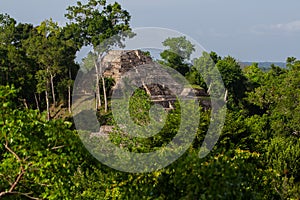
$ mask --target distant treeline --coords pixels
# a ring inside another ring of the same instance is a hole
[[[272,65],[273,65],[277,66],[281,68],[286,68],[286,63],[284,62],[240,62],[241,66],[245,66],[244,67],[252,65],[253,63],[257,63],[259,68],[264,69],[270,69]]]

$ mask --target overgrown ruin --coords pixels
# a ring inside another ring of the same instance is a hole
[[[176,101],[176,94],[179,94],[182,96],[191,96],[193,95],[200,99],[201,105],[206,109],[210,107],[210,100],[207,100],[207,98],[199,98],[202,97],[208,97],[208,95],[204,89],[196,89],[186,88],[180,84],[166,73],[162,70],[160,65],[153,61],[152,58],[146,55],[142,51],[138,50],[111,50],[107,54],[103,59],[102,64],[104,67],[104,71],[103,75],[107,78],[112,78],[116,81],[116,86],[112,89],[114,90],[118,89],[117,86],[123,76],[130,74],[130,73],[143,78],[133,80],[134,84],[142,86],[140,88],[144,89],[150,97],[153,103],[160,104],[166,109],[172,109],[175,101]],[[166,84],[171,85],[171,88],[176,89],[176,93],[164,85]],[[156,84],[145,84],[145,82],[151,82],[152,80]],[[158,70],[152,70],[154,66]],[[151,69],[150,74],[148,69]]]

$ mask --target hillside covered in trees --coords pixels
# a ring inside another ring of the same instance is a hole
[[[217,143],[206,157],[199,159],[199,151],[210,124],[211,109],[204,109],[200,103],[197,109],[202,110],[195,139],[186,152],[177,160],[168,166],[148,173],[131,173],[119,171],[106,166],[93,157],[83,144],[75,127],[72,110],[72,92],[76,76],[83,75],[95,69],[95,106],[97,110],[97,119],[101,125],[117,126],[111,110],[110,94],[115,82],[101,73],[101,64],[96,60],[114,44],[121,45],[124,38],[134,37],[130,24],[131,15],[117,3],[109,4],[101,0],[89,0],[86,4],[78,3],[66,10],[67,25],[61,26],[50,18],[35,26],[31,24],[18,22],[7,14],[0,14],[0,177],[0,199],[292,199],[300,199],[300,60],[289,56],[286,61],[286,69],[272,64],[271,69],[263,70],[255,63],[243,66],[232,56],[220,57],[214,52],[205,52],[189,63],[190,55],[195,51],[194,47],[185,37],[169,38],[162,43],[167,49],[160,54],[159,65],[177,70],[195,89],[204,90],[208,98],[211,88],[204,80],[205,75],[198,70],[204,65],[209,69],[213,64],[219,71],[226,89],[225,99],[227,108],[225,123]],[[108,137],[115,145],[131,152],[151,152],[169,143],[178,131],[181,117],[180,106],[176,101],[172,110],[168,111],[165,124],[158,134],[149,138],[141,138],[129,136],[118,130],[111,132]],[[129,104],[131,116],[137,124],[144,125],[149,121],[149,110],[153,104],[146,90],[138,89],[131,98]],[[75,62],[76,54],[83,46],[90,46],[94,49],[79,63]],[[117,39],[102,48],[101,43],[118,34]],[[150,52],[143,52],[149,56]]]

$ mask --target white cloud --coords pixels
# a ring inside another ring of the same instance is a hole
[[[269,25],[259,25],[252,27],[251,31],[254,33],[259,34],[286,34],[299,33],[300,31],[300,20],[297,20],[286,23],[281,23]]]
[[[296,20],[298,21],[294,21],[284,24],[279,24],[271,25],[270,28],[274,30],[276,30],[288,32],[296,32],[300,31],[300,20]]]

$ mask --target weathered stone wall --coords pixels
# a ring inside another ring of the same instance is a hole
[[[176,94],[185,97],[189,97],[193,96],[198,97],[208,96],[204,90],[200,89],[191,89],[183,87],[180,80],[176,82],[172,76],[162,70],[161,66],[154,62],[150,57],[145,55],[139,50],[114,50],[109,52],[103,59],[103,65],[105,69],[103,75],[106,77],[110,77],[114,79],[117,84],[114,88],[116,94],[118,92],[121,98],[122,92],[122,85],[117,85],[120,83],[120,79],[127,76],[131,80],[131,84],[134,84],[141,88],[145,90],[151,98],[153,102],[161,105],[167,109],[172,107],[176,99]],[[199,98],[201,105],[208,108],[210,106],[210,102],[205,102]],[[149,69],[151,69],[151,76],[149,73]],[[153,84],[148,84],[152,82]]]
[[[131,69],[140,65],[148,64],[152,64],[153,62],[151,57],[144,55],[142,51],[138,50],[111,50],[113,51],[109,51],[107,55],[103,58],[103,65],[105,69],[104,72],[104,76],[113,78],[116,82],[118,82],[123,74]]]

